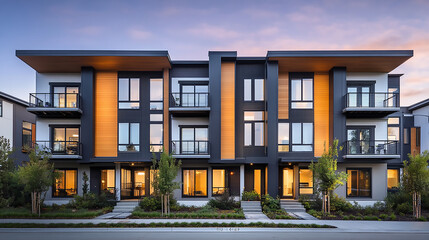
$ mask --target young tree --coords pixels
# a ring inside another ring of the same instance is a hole
[[[86,195],[89,191],[89,185],[88,183],[89,179],[87,174],[85,170],[83,173],[83,178],[82,176],[83,183],[82,188],[83,196],[85,197]]]
[[[8,207],[11,201],[13,201],[12,196],[10,196],[11,189],[10,188],[12,183],[11,182],[13,178],[13,173],[15,169],[14,162],[11,156],[12,152],[13,152],[9,140],[2,136],[0,138],[0,207]]]
[[[317,163],[312,162],[309,168],[313,171],[313,175],[315,179],[315,184],[317,188],[322,194],[323,201],[322,208],[322,213],[330,213],[330,196],[335,189],[344,183],[347,179],[347,174],[344,172],[337,172],[338,145],[338,141],[336,138],[333,143],[326,152],[326,148],[321,157],[318,159]],[[338,148],[341,152],[342,147]]]
[[[42,197],[42,193],[46,193],[50,186],[52,186],[57,178],[60,177],[58,172],[54,172],[54,168],[53,164],[49,162],[50,154],[46,151],[35,146],[34,148],[28,150],[29,154],[29,161],[18,167],[17,173],[20,181],[25,185],[25,191],[31,193],[32,209],[32,214],[38,213],[40,217],[40,211],[41,205],[44,199],[44,194]]]
[[[176,162],[176,159],[172,155],[162,151],[160,154],[160,159],[158,162],[154,153],[152,161],[152,166],[151,168],[155,174],[154,175],[152,186],[157,194],[161,197],[161,202],[162,214],[170,214],[170,197],[175,189],[181,188],[180,187],[179,183],[174,181],[175,177],[176,178],[181,165],[181,161]]]
[[[425,151],[424,153],[420,154],[408,154],[409,161],[404,160],[404,166],[402,182],[405,191],[409,192],[412,196],[413,208],[413,214],[415,218],[421,217],[421,193],[427,189],[429,185],[429,170],[428,168],[429,152]]]

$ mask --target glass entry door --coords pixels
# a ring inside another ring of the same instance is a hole
[[[370,93],[371,87],[369,86],[350,86],[347,88],[348,98],[348,104],[347,102],[348,107],[370,107]]]
[[[145,195],[145,171],[143,170],[135,170],[134,173],[134,197],[140,197]]]
[[[283,187],[282,191],[283,193],[283,197],[290,198],[294,197],[293,196],[294,177],[294,172],[292,168],[284,168],[283,171]]]
[[[208,154],[208,128],[206,127],[185,127],[185,126],[181,128],[181,154],[187,154],[191,155],[200,154]]]
[[[348,154],[366,154],[370,153],[371,149],[371,129],[369,128],[357,128],[353,129],[349,129],[347,130],[348,150]]]
[[[185,84],[187,85],[181,85],[182,105],[184,107],[204,107],[208,106],[208,85],[189,85]]]

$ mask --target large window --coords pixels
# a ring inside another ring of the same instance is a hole
[[[150,110],[163,110],[163,79],[150,79]]]
[[[25,147],[32,147],[33,145],[33,141],[32,143],[33,136],[32,136],[34,124],[27,122],[24,121],[22,124],[22,146]]]
[[[400,173],[399,169],[388,169],[387,172],[387,184],[388,190],[398,190],[399,186],[400,178]]]
[[[113,169],[103,169],[105,170],[101,170],[101,190],[103,191],[107,191],[113,194],[114,192],[115,194],[115,170]]]
[[[244,101],[264,101],[264,79],[244,79]]]
[[[292,123],[292,152],[312,151],[313,149],[313,123]]]
[[[302,195],[309,194],[313,194],[313,175],[312,170],[308,169],[300,169],[299,172],[299,194]]]
[[[139,109],[140,85],[140,79],[138,78],[119,78],[119,109]]]
[[[264,112],[262,111],[245,111],[244,114],[244,145],[247,146],[264,146]]]
[[[71,127],[54,127],[52,128],[53,136],[53,140],[52,144],[53,148],[53,154],[57,154],[76,155],[80,153],[79,148],[79,127],[73,126],[69,126]]]
[[[215,195],[221,195],[225,193],[226,190],[227,192],[226,185],[226,170],[224,169],[213,169],[212,174],[212,194]]]
[[[54,86],[53,89],[54,93],[53,95],[53,99],[54,107],[59,108],[74,108],[78,107],[79,101],[78,103],[79,95],[79,87],[77,86]]]
[[[77,194],[77,170],[75,169],[57,169],[55,171],[59,173],[60,177],[59,178],[55,180],[55,183],[52,190],[53,196],[54,197],[70,197]]]
[[[369,169],[347,169],[348,178],[347,183],[347,197],[371,197],[371,170]]]
[[[183,170],[182,174],[183,178],[183,186],[182,193],[184,197],[206,197],[207,195],[207,170],[201,169],[186,169],[188,170]]]
[[[289,152],[289,123],[278,123],[278,152]]]
[[[291,82],[291,108],[294,109],[312,109],[313,107],[313,79],[311,78],[303,78],[301,79],[292,79]]]
[[[139,140],[140,136],[139,129],[139,123],[119,123],[119,141],[118,150],[121,152],[139,152]]]
[[[152,124],[151,122],[150,127],[150,150],[153,152],[158,152],[162,151],[163,141],[163,124]]]

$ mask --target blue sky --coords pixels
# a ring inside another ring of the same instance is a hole
[[[411,49],[415,51],[413,58],[393,72],[404,73],[401,86],[401,105],[408,105],[429,97],[429,0],[403,1],[390,0],[382,1],[356,1],[329,0],[321,1],[202,1],[88,1],[24,1],[18,0],[10,1],[0,0],[0,90],[26,100],[29,92],[35,92],[35,71],[15,57],[15,49],[99,49],[168,50],[172,59],[176,60],[191,59],[207,59],[208,50],[237,50],[240,56],[265,56],[267,50],[377,49]]]

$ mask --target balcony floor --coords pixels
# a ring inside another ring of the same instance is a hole
[[[77,108],[55,108],[35,107],[29,107],[28,106],[27,111],[32,113],[38,116],[38,117],[49,118],[77,118],[81,117],[82,113],[83,113],[81,109]]]
[[[353,118],[379,118],[384,117],[396,112],[400,111],[400,107],[388,107],[390,108],[382,107],[348,107],[343,109],[343,113],[348,117]]]

